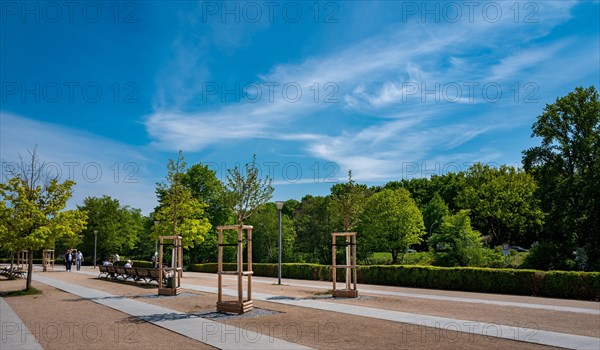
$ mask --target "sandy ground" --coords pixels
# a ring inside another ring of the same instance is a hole
[[[229,325],[296,343],[322,349],[342,348],[347,349],[446,349],[517,348],[522,349],[549,348],[540,345],[458,332],[442,325],[438,328],[426,327],[259,301],[255,301],[255,307],[272,311],[269,315],[224,320],[212,319],[223,324],[223,331],[230,331]],[[33,284],[44,291],[44,295],[6,298],[9,304],[22,319],[43,346],[48,349],[61,348],[68,344],[90,348],[142,349],[150,347],[183,349],[196,348],[209,348],[209,346],[137,319],[112,309],[38,283]],[[316,284],[324,289],[271,284],[266,278],[264,283],[253,283],[253,290],[257,292],[303,298],[313,297],[332,302],[362,305],[377,308],[518,326],[547,330],[598,337],[600,317],[591,315],[454,302],[445,302],[393,296],[365,295],[357,299],[334,300],[325,295],[327,283]],[[142,302],[161,306],[188,313],[215,312],[216,294],[184,290],[178,297],[155,297],[157,288],[98,279],[94,276],[58,271],[45,273],[36,271],[35,273],[119,295],[127,296]],[[185,273],[183,283],[216,287],[216,279],[214,275]],[[22,288],[24,280],[4,281],[0,282],[0,292]],[[553,300],[549,303],[564,303],[569,306],[594,307],[599,303]],[[233,341],[248,334],[234,332],[228,335]],[[235,281],[227,279],[225,288],[235,289]],[[58,330],[57,326],[63,328],[60,337],[50,332]],[[67,322],[76,322],[71,333]],[[289,281],[312,285],[313,281]],[[535,298],[537,303],[549,302],[545,299]],[[62,313],[68,315],[68,321],[61,318]],[[365,286],[371,290],[380,287]],[[513,301],[524,302],[517,297]]]
[[[27,327],[32,334],[21,333],[25,337],[33,335],[44,349],[63,349],[67,348],[92,350],[93,349],[215,349],[207,345],[157,326],[140,320],[110,308],[39,283],[33,282],[34,287],[42,290],[43,294],[27,296],[10,297],[4,298]],[[0,283],[0,292],[22,289],[25,284],[24,280],[7,281],[3,279]]]

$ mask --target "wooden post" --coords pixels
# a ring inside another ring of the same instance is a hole
[[[158,295],[176,295],[180,293],[182,269],[182,240],[181,236],[160,236],[159,239],[160,243],[159,254],[159,276]],[[172,246],[171,267],[167,268],[168,269],[163,268],[163,262],[164,246],[168,245]],[[171,286],[163,286],[166,278],[168,282],[168,278],[171,278]],[[170,272],[167,277],[166,271]],[[166,243],[165,241],[171,241],[171,243]]]
[[[253,271],[252,266],[252,231],[253,227],[251,225],[247,230],[247,238],[248,242],[247,247],[247,267],[248,271]],[[252,300],[252,287],[251,283],[252,279],[252,274],[248,274],[247,276],[248,280],[247,289],[247,298],[248,300]]]
[[[356,232],[344,232],[340,233],[332,233],[332,267],[333,289],[332,293],[333,297],[342,297],[353,298],[358,296],[357,286],[356,282],[357,278],[356,271]],[[337,237],[344,237],[345,256],[346,260],[344,265],[338,265],[336,261],[337,245]],[[338,268],[345,268],[345,289],[337,289],[336,282],[336,272]]]
[[[17,269],[21,270],[25,270],[28,269],[29,262],[28,261],[28,251],[26,250],[22,250],[24,251],[19,251],[17,257]]]
[[[45,248],[42,252],[42,259],[43,271],[47,271],[50,269],[54,270],[54,250],[46,249]]]
[[[218,264],[217,268],[218,280],[218,300],[217,305],[219,305],[222,301],[222,274],[223,246],[222,247],[223,240],[223,227],[219,225],[218,230]]]
[[[218,264],[217,268],[218,280],[218,292],[217,311],[222,312],[227,312],[241,314],[249,311],[253,309],[251,278],[253,273],[252,268],[252,226],[244,225],[228,225],[226,226],[218,226]],[[237,276],[238,295],[237,300],[223,301],[222,288],[223,279],[221,275],[233,275]],[[233,246],[237,247],[236,271],[223,271],[223,246]],[[223,237],[224,231],[237,231],[237,242],[229,244],[223,242]],[[248,261],[247,270],[244,270],[243,253],[244,231],[246,231],[247,251]],[[243,289],[243,279],[246,275],[248,279],[247,291],[247,298],[244,300]]]

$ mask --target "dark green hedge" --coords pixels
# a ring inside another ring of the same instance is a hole
[[[457,290],[466,291],[568,298],[591,300],[600,300],[600,272],[573,272],[555,271],[547,272],[534,270],[455,267],[451,268],[447,267],[400,265],[373,265],[357,267],[358,283],[424,288]],[[314,264],[282,264],[282,276],[286,278],[316,280],[331,280],[331,266]],[[253,264],[253,271],[256,276],[277,277],[277,264]],[[190,271],[216,273],[217,269],[217,263],[190,265]],[[236,264],[228,263],[224,265],[224,270],[235,270]],[[344,269],[338,269],[338,281],[342,281],[344,277]]]

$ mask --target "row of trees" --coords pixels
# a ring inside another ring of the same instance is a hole
[[[360,257],[366,262],[372,252],[389,251],[394,262],[410,246],[422,251],[432,250],[436,255],[436,263],[450,265],[476,264],[477,254],[469,258],[451,255],[457,251],[479,251],[482,244],[493,247],[505,243],[533,248],[528,266],[537,268],[586,269],[600,269],[600,178],[600,104],[596,88],[579,88],[546,107],[533,125],[532,136],[541,139],[542,145],[523,151],[523,169],[508,166],[492,167],[477,163],[466,171],[424,178],[393,181],[377,188],[355,183],[350,172],[348,182],[334,185],[327,196],[306,196],[299,201],[289,200],[284,204],[283,215],[284,260],[330,263],[330,233],[336,231],[358,231]],[[190,259],[194,261],[214,261],[216,252],[214,227],[235,221],[255,225],[255,262],[276,262],[278,216],[273,203],[262,204],[272,197],[270,183],[261,183],[254,162],[245,169],[246,178],[242,177],[237,168],[230,172],[224,185],[207,166],[200,164],[181,170],[183,187],[189,189],[191,196],[206,204],[204,217],[211,223],[203,241],[191,250]],[[236,199],[229,198],[232,193],[239,193]],[[251,188],[255,196],[247,196]],[[246,215],[256,210],[255,216]]]
[[[410,247],[434,253],[434,263],[442,265],[476,265],[481,263],[482,247],[486,245],[493,247],[503,243],[531,247],[529,266],[546,269],[600,269],[600,103],[595,88],[579,88],[546,107],[533,126],[533,137],[541,138],[541,145],[523,152],[523,169],[508,166],[492,167],[477,163],[466,171],[423,178],[405,179],[374,187],[356,183],[349,171],[348,182],[333,185],[327,196],[308,195],[299,200],[286,200],[283,210],[284,261],[331,263],[331,233],[338,231],[357,231],[359,240],[358,253],[362,262],[368,262],[373,252],[391,252],[393,262]],[[237,222],[254,225],[254,262],[277,262],[278,215],[275,205],[269,202],[273,192],[270,178],[261,178],[254,159],[242,169],[237,167],[228,171],[227,181],[223,184],[209,167],[200,163],[187,167],[181,153],[168,163],[166,181],[157,185],[158,206],[148,217],[110,197],[89,197],[75,210],[63,210],[74,185],[70,180],[60,184],[56,179],[41,179],[33,151],[31,167],[23,163],[7,182],[0,184],[0,248],[4,251],[35,250],[56,245],[58,249],[78,246],[90,255],[97,233],[99,258],[115,253],[148,259],[155,249],[154,244],[159,235],[182,234],[187,262],[216,262],[216,226]]]

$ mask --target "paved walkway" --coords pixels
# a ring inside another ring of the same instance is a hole
[[[563,312],[570,312],[595,315],[600,315],[600,305],[597,309],[573,307],[553,305],[504,301],[484,299],[457,297],[442,295],[437,295],[379,290],[365,288],[366,285],[361,285],[357,288],[360,294],[370,294],[396,296],[424,299],[460,302],[514,307],[525,308],[540,309]],[[322,289],[325,287],[321,284],[312,284],[292,282],[285,280],[285,285],[317,289]],[[273,284],[275,279],[270,280],[260,279],[253,277],[253,283]],[[225,277],[224,275],[223,279],[233,281],[237,278]]]
[[[316,300],[294,298],[253,292],[253,299],[288,305],[329,311],[364,317],[368,317],[423,327],[429,327],[443,331],[458,331],[476,335],[481,335],[506,339],[573,349],[600,349],[600,338],[591,337],[548,331],[512,326],[435,316],[425,315],[395,311]],[[182,283],[181,288],[216,294],[218,288]],[[230,296],[237,297],[237,290],[224,289],[222,294]],[[83,272],[79,272],[95,276],[95,272]],[[212,275],[215,280],[216,285],[216,275]],[[540,304],[540,306],[553,306]]]
[[[227,325],[210,320],[150,304],[145,303],[128,298],[89,288],[47,277],[40,276],[35,273],[32,277],[34,281],[42,283],[95,302],[136,317],[156,325],[220,349],[311,349],[304,346],[286,341],[270,336]],[[5,349],[14,349],[10,346]],[[79,273],[94,274],[84,272]]]
[[[42,348],[26,325],[22,321],[19,317],[2,297],[0,297],[0,348],[8,350],[17,350],[21,349],[34,350],[41,350]]]
[[[507,339],[572,349],[600,349],[600,338],[589,337],[527,328],[464,320],[395,311],[315,300],[290,298],[260,293],[253,293],[253,299],[294,306],[303,307],[373,318],[413,325],[420,327],[429,327],[442,331],[458,331],[476,335],[480,335]],[[182,284],[182,288],[209,293],[217,293],[217,288],[187,284]],[[223,289],[224,295],[237,297],[237,290]]]

